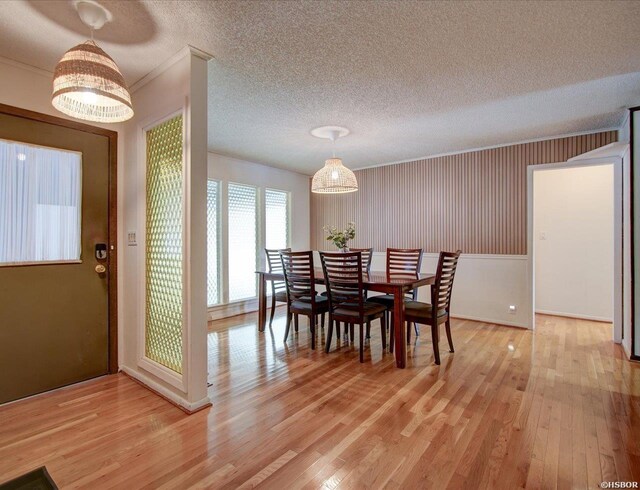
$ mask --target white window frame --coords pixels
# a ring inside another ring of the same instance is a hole
[[[269,187],[264,187],[263,192],[266,196],[266,191],[280,192],[286,194],[287,206],[287,215],[288,221],[286,234],[287,232],[285,248],[291,247],[292,233],[292,220],[291,191]],[[265,217],[265,223],[264,228],[266,231],[266,197],[264,200],[263,212]],[[266,233],[262,245],[262,249],[266,248]]]
[[[235,181],[228,181],[225,186],[226,190],[224,215],[226,218],[223,225],[226,229],[224,245],[225,251],[224,258],[226,263],[223,269],[225,273],[224,281],[225,287],[224,305],[229,305],[238,304],[253,300],[258,297],[258,287],[257,274],[254,278],[256,295],[231,301],[229,298],[229,279],[230,275],[229,264],[229,255],[228,251],[229,247],[229,185],[236,185],[246,187],[250,187],[256,190],[255,213],[256,211],[256,227],[255,231],[256,239],[256,256],[254,262],[254,266],[256,270],[260,267],[260,256],[261,244],[264,243],[263,231],[264,227],[264,213],[260,211],[264,208],[263,192],[261,187],[251,184],[247,184]]]
[[[212,311],[229,306],[241,305],[258,299],[257,274],[256,279],[256,296],[230,301],[229,296],[229,255],[228,251],[229,237],[229,215],[228,188],[230,184],[251,187],[256,189],[256,249],[255,266],[256,270],[267,267],[264,255],[266,236],[265,230],[266,226],[266,209],[265,194],[267,190],[281,192],[287,194],[287,208],[288,216],[287,241],[286,247],[290,247],[292,240],[293,218],[292,191],[273,187],[262,187],[254,184],[233,180],[225,180],[210,178],[219,182],[219,216],[224,218],[219,220],[218,253],[220,262],[219,271],[219,303],[215,305],[208,305],[208,309]]]
[[[217,273],[218,293],[217,302],[206,306],[209,308],[214,308],[223,304],[224,289],[223,280],[223,264],[222,249],[224,248],[222,245],[222,205],[223,183],[221,180],[213,178],[207,178],[207,184],[210,182],[216,182],[218,189],[217,189],[216,222],[217,226],[216,235],[216,245],[218,262],[217,267]],[[208,229],[207,231],[207,249],[208,247]],[[209,258],[209,254],[207,252],[207,262]],[[208,301],[208,290],[207,288],[207,303]]]
[[[186,104],[161,118],[143,121],[137,126],[138,138],[138,161],[143,163],[138,165],[139,195],[144,196],[143,203],[138,210],[138,259],[142,278],[138,285],[140,302],[139,315],[138,346],[137,361],[140,368],[154,375],[174,387],[186,392],[186,381],[189,375],[188,366],[185,360],[189,358],[189,333],[187,328],[189,317],[189,313],[186,303],[187,286],[188,282],[187,257],[184,250],[188,250],[190,231],[187,225],[187,210],[186,200],[188,185],[186,162],[188,157],[186,141],[187,127],[187,111]],[[146,356],[146,210],[146,200],[147,142],[146,135],[148,131],[177,116],[183,116],[183,147],[182,164],[183,168],[182,199],[182,277],[183,284],[182,293],[182,375]]]

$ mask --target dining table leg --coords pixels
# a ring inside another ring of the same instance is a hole
[[[394,326],[395,346],[396,366],[399,368],[405,368],[406,366],[407,353],[406,340],[406,331],[404,327],[405,308],[404,301],[404,294],[401,288],[397,288],[394,292],[394,307],[393,314]]]
[[[265,278],[264,274],[259,274],[258,285],[258,297],[259,305],[258,312],[258,328],[260,332],[264,332],[266,327],[266,319],[267,315],[266,312],[267,300],[266,296],[267,282]]]

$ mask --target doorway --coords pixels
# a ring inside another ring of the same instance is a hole
[[[532,325],[535,326],[535,314],[539,313],[612,323],[614,340],[620,342],[622,309],[621,296],[621,272],[622,222],[620,197],[621,193],[621,170],[612,162],[570,162],[565,164],[538,165],[529,171],[529,243],[531,258],[530,269],[532,290]]]
[[[0,104],[0,273],[0,404],[117,371],[116,224],[116,157],[117,133],[83,124]]]

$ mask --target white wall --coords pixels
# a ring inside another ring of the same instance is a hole
[[[451,313],[453,317],[527,328],[528,324],[527,311],[527,257],[515,255],[480,255],[462,254],[459,260],[454,281],[451,304]],[[435,273],[437,268],[438,253],[424,254],[421,271]],[[372,269],[385,270],[385,253],[376,253],[372,262]],[[430,301],[430,287],[421,287],[419,291],[419,301]],[[508,307],[516,306],[516,311],[512,313]]]
[[[626,110],[622,122],[618,131],[618,142],[630,143],[630,111]]]
[[[614,234],[614,180],[613,165],[593,166],[534,171],[534,227],[535,269],[535,309],[539,312],[605,321],[613,321]]]
[[[208,403],[207,389],[206,310],[206,217],[206,135],[207,121],[206,108],[206,61],[186,48],[155,72],[131,94],[136,116],[125,123],[125,173],[123,235],[135,231],[138,245],[125,247],[124,253],[124,267],[119,270],[124,282],[121,295],[124,299],[123,335],[120,341],[124,347],[121,369],[187,409],[194,410]],[[184,296],[183,375],[178,376],[149,361],[144,355],[144,330],[145,322],[144,273],[145,253],[144,249],[146,192],[145,187],[146,155],[144,130],[179,111],[184,111],[185,124],[184,203],[183,224],[185,232],[183,236],[183,282]]]
[[[459,260],[452,293],[451,313],[453,317],[503,325],[528,328],[530,323],[528,317],[527,256],[513,255],[484,255],[462,254]],[[426,273],[436,273],[438,258],[438,253],[424,253],[421,272]],[[386,252],[374,252],[370,270],[384,271],[386,266]],[[419,287],[418,300],[430,302],[430,286]],[[317,268],[321,264],[319,255],[315,253],[314,258]],[[512,305],[516,307],[515,313],[509,310]]]
[[[310,193],[309,176],[298,173],[275,168],[256,163],[233,158],[210,152],[208,156],[208,178],[213,179],[287,191],[291,192],[291,246],[293,250],[308,250],[310,241]]]

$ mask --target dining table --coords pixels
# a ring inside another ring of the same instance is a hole
[[[394,296],[394,306],[393,310],[396,366],[402,369],[406,367],[407,357],[406,331],[404,327],[405,307],[404,302],[405,294],[419,287],[434,284],[436,277],[435,273],[419,273],[415,275],[399,274],[389,274],[384,271],[363,272],[363,285],[365,290],[387,294]],[[284,281],[284,275],[282,271],[278,271],[258,270],[258,297],[259,301],[258,320],[258,328],[260,332],[265,332],[267,321],[267,283],[271,281]],[[322,268],[314,268],[315,283],[321,285],[326,284]]]

